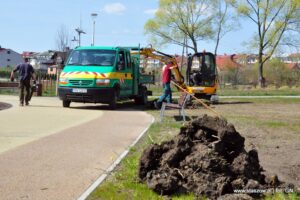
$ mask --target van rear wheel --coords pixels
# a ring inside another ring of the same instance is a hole
[[[137,105],[147,105],[148,101],[148,98],[147,89],[144,85],[143,87],[140,87],[139,96],[135,97],[134,100]]]

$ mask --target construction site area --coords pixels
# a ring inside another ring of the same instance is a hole
[[[66,114],[74,113],[74,118],[85,110],[92,113],[86,115],[97,119],[101,135],[105,136],[107,132],[116,134],[120,128],[126,132],[124,140],[129,133],[134,130],[135,125],[130,126],[124,121],[118,126],[104,131],[101,127],[114,124],[112,117],[114,113],[119,116],[124,115],[128,120],[137,118],[136,112],[150,124],[129,147],[126,145],[124,153],[115,153],[115,150],[108,148],[114,158],[105,164],[101,174],[90,176],[90,181],[86,181],[84,186],[75,186],[81,191],[79,196],[71,187],[68,193],[56,193],[47,186],[46,192],[37,192],[31,193],[33,199],[43,198],[45,194],[54,195],[58,198],[99,199],[215,199],[223,200],[240,199],[295,199],[299,198],[300,172],[300,141],[300,114],[299,110],[300,100],[295,87],[293,95],[244,95],[249,89],[232,89],[236,94],[232,96],[224,95],[226,90],[220,87],[215,55],[205,51],[189,55],[185,61],[185,69],[180,68],[180,60],[176,57],[149,47],[109,47],[94,46],[90,47],[78,47],[71,52],[67,62],[62,65],[58,64],[58,83],[53,80],[58,97],[48,97],[47,101],[59,112],[64,108]],[[29,129],[39,136],[33,138],[29,134],[25,136],[27,140],[19,140],[17,146],[11,145],[3,146],[3,155],[18,156],[22,152],[30,151],[30,146],[38,144],[55,132],[40,135]],[[42,97],[32,97],[41,103],[27,106],[26,116],[47,106]],[[3,112],[8,111],[8,121],[13,116],[10,109],[16,112],[15,105],[8,104],[10,97],[6,96],[6,100],[0,106]],[[66,133],[72,133],[66,128],[73,127],[67,119],[57,136],[56,140]],[[148,66],[149,59],[161,62],[162,68],[154,69]],[[41,177],[45,177],[40,159],[35,166]],[[84,125],[92,123],[89,119],[73,133],[80,134]],[[7,176],[3,184],[14,186]],[[67,178],[54,176],[50,182]],[[97,134],[98,128],[94,127],[89,134]],[[45,112],[50,115],[55,111],[48,108]],[[18,130],[9,130],[19,138]],[[17,138],[12,138],[8,143],[15,143]],[[91,155],[97,155],[99,145]],[[51,173],[55,173],[58,169],[54,166]],[[40,95],[35,88],[32,94]],[[50,156],[60,157],[59,152]],[[25,193],[29,191],[24,188],[20,192]],[[21,170],[12,173],[26,173]],[[43,152],[50,147],[45,145]],[[25,186],[20,181],[20,188]],[[138,119],[131,123],[139,123]],[[149,123],[150,116],[154,119]],[[4,130],[3,136],[8,137]],[[56,106],[60,101],[62,106]],[[9,190],[1,191],[6,194]],[[32,111],[30,107],[37,107]],[[145,117],[142,113],[149,113]],[[83,147],[76,147],[77,151]],[[107,167],[112,162],[111,166]]]
[[[202,0],[108,1],[60,1],[48,2],[11,0],[3,2],[3,12],[0,18],[2,24],[0,57],[0,200],[257,200],[300,200],[300,24],[300,0]],[[24,7],[34,11],[24,19]]]
[[[209,199],[298,199],[300,179],[299,174],[300,169],[299,156],[299,109],[300,99],[287,99],[281,98],[269,99],[244,98],[240,99],[222,99],[218,105],[210,106],[223,117],[218,117],[203,107],[186,109],[188,120],[183,126],[177,110],[168,110],[164,118],[165,122],[161,123],[159,114],[153,111],[149,111],[157,120],[147,134],[138,145],[102,185],[92,193],[89,199],[105,199],[112,195],[116,198],[125,199],[129,198],[136,199],[147,197],[144,199],[201,199],[205,197]],[[145,190],[144,185],[154,191],[157,195]]]

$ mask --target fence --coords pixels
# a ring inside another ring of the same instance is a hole
[[[35,93],[35,95],[40,96],[56,96],[56,80],[54,80],[50,78],[45,78],[47,79],[43,79],[39,80],[37,86],[42,88],[37,88],[37,93]],[[8,81],[4,81],[0,82],[0,94],[18,94],[18,92],[19,82],[10,82],[7,80]]]
[[[16,94],[18,93],[18,89],[19,83],[17,82],[2,81],[1,83],[0,81],[0,94]]]
[[[56,80],[54,80],[50,78],[51,79],[44,79],[40,80],[40,82],[42,86],[42,95],[45,96],[56,96]]]

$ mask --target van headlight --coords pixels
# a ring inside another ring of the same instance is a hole
[[[110,84],[110,79],[96,79],[96,85],[99,86],[106,86]]]
[[[63,77],[59,78],[59,84],[68,84],[68,78],[61,78]]]

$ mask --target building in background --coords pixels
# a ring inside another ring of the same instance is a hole
[[[230,55],[224,54],[226,55],[217,55],[216,58],[216,62],[217,68],[219,71],[222,70],[235,69],[239,68],[243,66],[242,64],[238,62],[238,56],[235,54]]]
[[[7,48],[4,48],[0,47],[0,68],[9,67],[14,67],[19,64],[23,62],[24,61],[22,55],[16,52],[11,49]]]
[[[38,53],[32,52],[23,52],[23,56],[25,59],[25,57],[30,59],[30,64],[33,66],[35,70],[38,70],[42,72],[47,72],[49,67],[56,65],[57,61],[57,59],[59,59],[63,61],[65,61],[69,52],[62,52],[49,50],[47,51]]]

